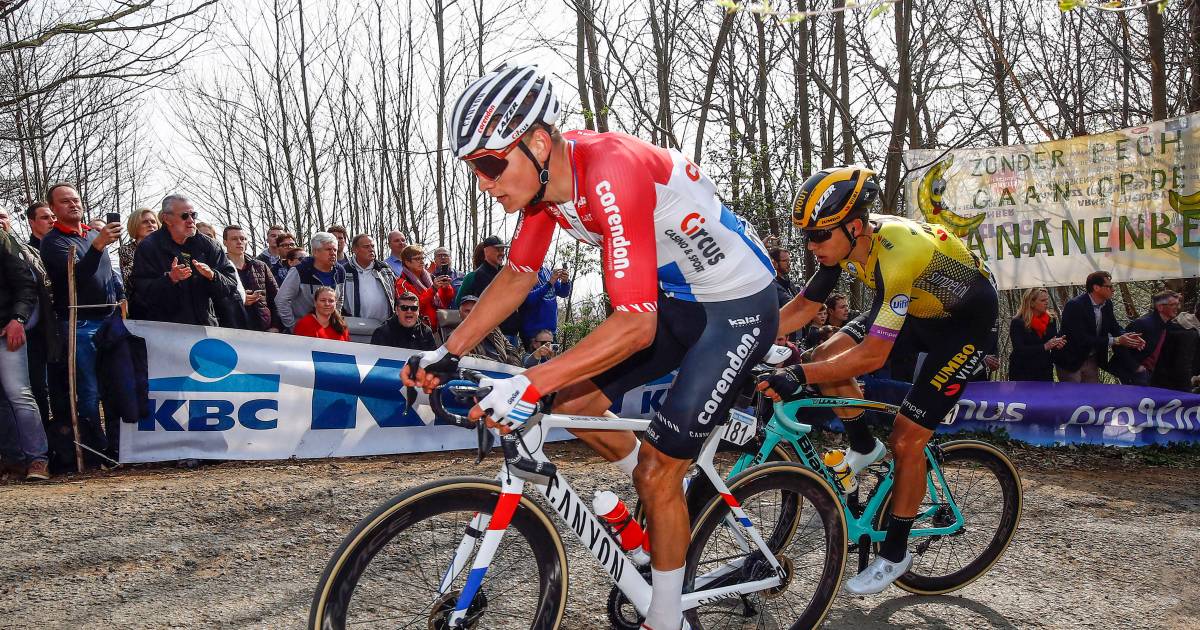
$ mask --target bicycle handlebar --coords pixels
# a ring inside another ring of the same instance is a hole
[[[447,424],[477,430],[477,452],[476,465],[484,459],[494,446],[494,436],[483,421],[473,421],[469,417],[451,412],[445,407],[442,398],[447,392],[459,402],[473,404],[490,392],[490,388],[477,385],[482,375],[472,370],[460,370],[457,378],[435,388],[429,395],[430,405],[436,418]]]

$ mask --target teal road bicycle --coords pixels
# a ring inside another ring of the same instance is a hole
[[[914,562],[911,570],[895,582],[900,588],[918,594],[942,594],[962,588],[986,573],[1001,558],[1017,529],[1022,511],[1022,484],[1015,466],[1002,451],[987,443],[973,440],[953,440],[925,446],[928,469],[925,494],[910,536]],[[810,392],[807,396],[787,403],[775,403],[756,393],[755,416],[743,413],[738,434],[727,435],[726,442],[742,444],[739,448],[716,454],[715,460],[731,483],[757,466],[777,462],[797,463],[817,473],[837,492],[847,526],[848,552],[858,552],[859,572],[868,565],[870,554],[884,540],[893,484],[894,465],[889,456],[860,473],[858,487],[849,494],[842,492],[835,472],[825,464],[810,436],[813,426],[797,419],[820,409],[843,408],[885,413],[895,418],[897,406],[863,399],[825,396]],[[687,492],[691,514],[710,500],[715,491],[703,476],[690,477]],[[794,525],[782,520],[773,526],[788,530]]]

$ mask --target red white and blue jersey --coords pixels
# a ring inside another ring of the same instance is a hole
[[[751,225],[724,206],[717,197],[715,184],[678,151],[661,148],[623,133],[565,132],[574,178],[574,201],[558,204],[546,202],[524,209],[509,250],[508,264],[517,271],[534,272],[541,267],[557,224],[575,239],[601,248],[606,290],[616,311],[656,312],[658,289],[669,297],[696,302],[720,302],[752,296],[772,283],[775,273],[767,254]]]

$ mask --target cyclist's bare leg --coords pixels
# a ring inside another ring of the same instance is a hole
[[[841,408],[835,408],[834,413],[842,420],[852,447],[860,453],[870,453],[874,445],[874,440],[864,422],[859,419],[864,413],[860,410]],[[814,361],[828,360],[856,346],[858,342],[840,330],[814,350]],[[847,380],[829,383],[822,383],[817,386],[823,395],[834,397],[842,397],[863,398],[863,392],[856,379],[852,378]]]
[[[690,536],[687,505],[682,485],[683,479],[691,460],[677,459],[666,455],[649,443],[644,443],[640,452],[639,462],[633,476],[639,496],[646,508],[652,562],[654,590],[644,627],[666,630],[673,630],[679,627],[682,612],[679,594],[682,588],[683,568]]]
[[[563,414],[596,416],[605,415],[612,403],[589,379],[567,387],[560,391],[555,401],[554,412]],[[639,441],[632,431],[595,430],[574,429],[570,432],[608,461],[615,462],[624,458],[631,453]]]
[[[897,414],[889,440],[895,460],[895,471],[891,505],[886,537],[880,548],[879,555],[892,562],[900,562],[904,558],[914,517],[926,492],[925,483],[927,464],[923,449],[934,432],[917,424],[903,414]]]

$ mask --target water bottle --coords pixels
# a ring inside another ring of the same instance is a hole
[[[823,458],[825,465],[833,471],[834,477],[840,485],[843,493],[848,494],[853,493],[857,487],[857,482],[856,478],[851,472],[843,450],[834,450],[826,453]]]
[[[639,566],[645,566],[650,562],[649,549],[649,540],[639,523],[633,519],[628,509],[616,494],[608,490],[600,490],[595,493],[593,500],[593,511],[599,515],[618,539],[623,550],[628,553],[635,564]]]

